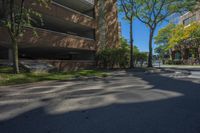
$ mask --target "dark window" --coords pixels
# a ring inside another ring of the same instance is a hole
[[[191,17],[190,17],[184,20],[183,21],[184,26],[185,25],[189,25],[191,23],[196,21],[197,19],[196,20],[196,15]]]

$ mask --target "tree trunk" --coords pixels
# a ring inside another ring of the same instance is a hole
[[[10,0],[10,25],[11,25],[9,29],[8,27],[8,31],[11,38],[12,44],[12,48],[13,64],[13,70],[15,74],[18,74],[19,72],[19,67],[18,52],[18,46],[16,36],[16,27],[15,18],[14,3],[15,5],[14,0]]]
[[[130,59],[130,69],[134,68],[134,58],[133,55],[134,57],[133,53],[134,55],[133,50],[133,46],[134,48],[133,43],[133,22],[131,19],[130,24],[130,53],[131,51],[130,56],[131,56]]]
[[[152,58],[153,54],[152,50],[153,52],[152,45],[154,33],[154,29],[150,29],[150,33],[149,42],[149,50],[148,63],[148,67],[153,67]]]
[[[18,74],[19,72],[19,65],[18,52],[18,45],[16,39],[13,38],[12,41],[12,49],[13,63],[13,70],[15,74]]]

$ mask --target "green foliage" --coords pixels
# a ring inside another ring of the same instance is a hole
[[[136,64],[140,63],[142,67],[144,61],[147,61],[148,57],[147,53],[143,52],[139,52],[137,53],[136,53],[134,57],[135,57],[135,64]]]
[[[199,42],[200,38],[200,23],[198,22],[194,22],[196,23],[191,23],[190,25],[186,27],[183,25],[179,25],[174,28],[171,34],[171,38],[169,40],[169,44],[168,48],[174,48],[176,46],[184,45],[188,43],[193,41],[198,42]]]
[[[148,27],[153,28],[157,27],[157,24],[161,23],[164,20],[168,17],[175,13],[181,13],[192,9],[196,6],[197,2],[197,0],[131,0],[134,5],[135,9],[135,14],[138,19],[142,22],[146,24]]]
[[[121,44],[119,48],[109,49],[105,49],[101,51],[98,52],[96,56],[97,62],[99,67],[104,68],[128,68],[130,64],[129,65],[130,57],[130,46],[125,38],[121,38]],[[133,49],[134,53],[135,64],[137,64],[138,61],[146,61],[147,59],[147,54],[139,51],[138,47],[136,46],[135,45]]]
[[[154,52],[158,54],[161,59],[163,59],[166,53],[168,53],[169,47],[168,49],[169,43],[169,41],[172,37],[172,33],[175,28],[176,28],[176,25],[169,23],[171,24],[169,24],[165,27],[159,30],[158,34],[155,38],[154,36],[155,44],[159,45],[154,49]]]
[[[125,20],[129,22],[130,27],[129,31],[130,29],[130,48],[131,46],[130,53],[130,68],[131,68],[135,67],[133,66],[134,62],[134,57],[133,52],[134,54],[133,49],[134,49],[133,44],[134,39],[133,38],[133,20],[135,16],[134,13],[135,15],[134,9],[134,5],[131,0],[119,0],[119,10],[122,14],[123,13],[124,16],[123,17]]]
[[[163,59],[165,54],[169,52],[170,49],[176,48],[180,47],[179,48],[186,46],[191,45],[194,47],[197,46],[195,47],[199,46],[200,36],[200,23],[198,22],[194,22],[187,26],[182,25],[184,24],[176,25],[177,26],[171,25],[171,24],[163,28],[159,31],[158,36],[155,37],[155,41],[158,45],[155,49],[155,53],[159,54],[160,58],[162,58]],[[176,62],[168,60],[169,63],[167,64],[180,64],[180,62]],[[194,54],[197,51],[193,51],[189,52]]]
[[[123,17],[124,20],[129,21],[127,22],[133,21],[134,15],[135,14],[134,9],[134,5],[132,4],[132,0],[118,0],[119,6],[118,5],[119,9],[118,7],[120,14],[121,12],[124,16]]]
[[[43,24],[42,16],[41,13],[37,12],[36,10],[37,6],[49,7],[48,6],[50,0],[37,0],[32,3],[28,3],[29,5],[28,7],[26,1],[27,0],[21,0],[17,1],[11,0],[4,0],[4,4],[2,4],[3,8],[1,11],[2,12],[1,14],[5,13],[1,17],[5,16],[3,17],[5,18],[1,18],[1,23],[2,23],[4,27],[8,28],[8,29],[14,38],[22,37],[26,27],[29,27],[34,29],[32,25],[34,23],[39,23],[33,18],[35,18],[39,19],[41,24]]]
[[[186,37],[185,34],[186,36],[185,32],[185,28],[184,30],[185,26],[181,24],[182,25],[178,25],[172,30],[171,34],[171,38],[169,39],[169,43],[168,48],[173,48],[177,45],[182,43],[182,39],[183,40],[189,36]]]
[[[181,60],[169,60],[171,59],[167,60],[166,59],[165,64],[170,65],[179,65],[183,64],[183,61]]]
[[[134,55],[136,55],[140,53],[139,49],[135,44],[133,50]]]
[[[120,48],[125,49],[130,49],[130,47],[127,40],[126,39],[122,37],[121,39],[120,37],[120,45],[121,43]]]
[[[129,63],[130,55],[130,46],[128,44],[127,40],[125,38],[121,38],[120,40],[120,44],[121,44],[119,48],[111,48],[102,50],[98,52],[96,56],[97,62],[99,67],[104,68],[124,68],[128,67]]]
[[[187,10],[189,10],[195,7],[197,3],[197,0],[120,0],[123,10],[125,13],[127,19],[133,13],[136,18],[143,23],[149,28],[150,32],[149,37],[150,37],[149,42],[149,47],[148,66],[151,67],[152,67],[152,53],[153,55],[152,48],[152,43],[154,35],[155,29],[156,31],[157,26],[170,16],[175,13],[183,12]]]
[[[163,59],[166,53],[168,53],[168,50],[167,46],[169,45],[158,45],[154,50],[155,53],[157,53],[160,59]]]
[[[34,20],[34,18],[39,18],[42,24],[42,15],[38,12],[36,10],[37,7],[40,6],[47,7],[50,1],[51,0],[37,0],[32,3],[25,3],[28,1],[24,0],[2,0],[1,5],[2,6],[0,12],[0,24],[7,29],[11,39],[12,43],[13,64],[13,66],[14,73],[19,73],[19,68],[18,49],[18,40],[22,37],[25,32],[27,27],[32,28],[33,30],[33,35],[37,35],[32,24],[37,21]]]
[[[154,36],[155,44],[160,45],[168,45],[169,41],[172,36],[172,33],[173,29],[177,26],[171,23],[169,24],[165,27],[159,30],[158,34],[155,38]]]
[[[112,49],[106,49],[99,52],[97,54],[96,59],[97,57],[98,66],[104,68],[126,68],[129,64],[129,59],[130,55],[128,54],[130,53],[128,49],[122,48],[116,48]]]
[[[105,77],[109,75],[108,73],[102,71],[90,70],[83,70],[67,72],[63,72],[47,73],[33,73],[23,72],[19,74],[12,74],[12,68],[10,67],[0,67],[0,86],[5,85],[12,85],[28,83],[38,82],[45,81],[63,80],[67,80],[80,77],[89,77],[93,76],[100,77]]]

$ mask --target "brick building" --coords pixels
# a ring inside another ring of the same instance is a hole
[[[38,36],[33,36],[31,29],[27,28],[23,38],[19,39],[19,56],[20,60],[31,60],[51,63],[51,64],[55,65],[61,69],[70,68],[70,69],[88,66],[94,64],[94,56],[96,51],[104,47],[114,47],[118,46],[119,42],[119,28],[117,6],[116,0],[51,0],[50,8],[34,7],[37,11],[41,13],[43,17],[44,25],[35,24],[34,26],[36,29]],[[0,58],[5,60],[9,58],[11,43],[7,30],[0,26]],[[34,0],[27,0],[27,7]]]

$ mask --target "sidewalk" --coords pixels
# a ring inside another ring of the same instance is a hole
[[[199,69],[200,71],[200,65],[196,66],[188,65],[161,65],[161,68],[173,68],[186,69]]]
[[[189,73],[188,78],[191,78],[200,79],[200,66],[196,66],[184,65],[163,65],[159,68],[164,69],[173,70],[177,72],[184,73],[188,73],[188,75]]]

